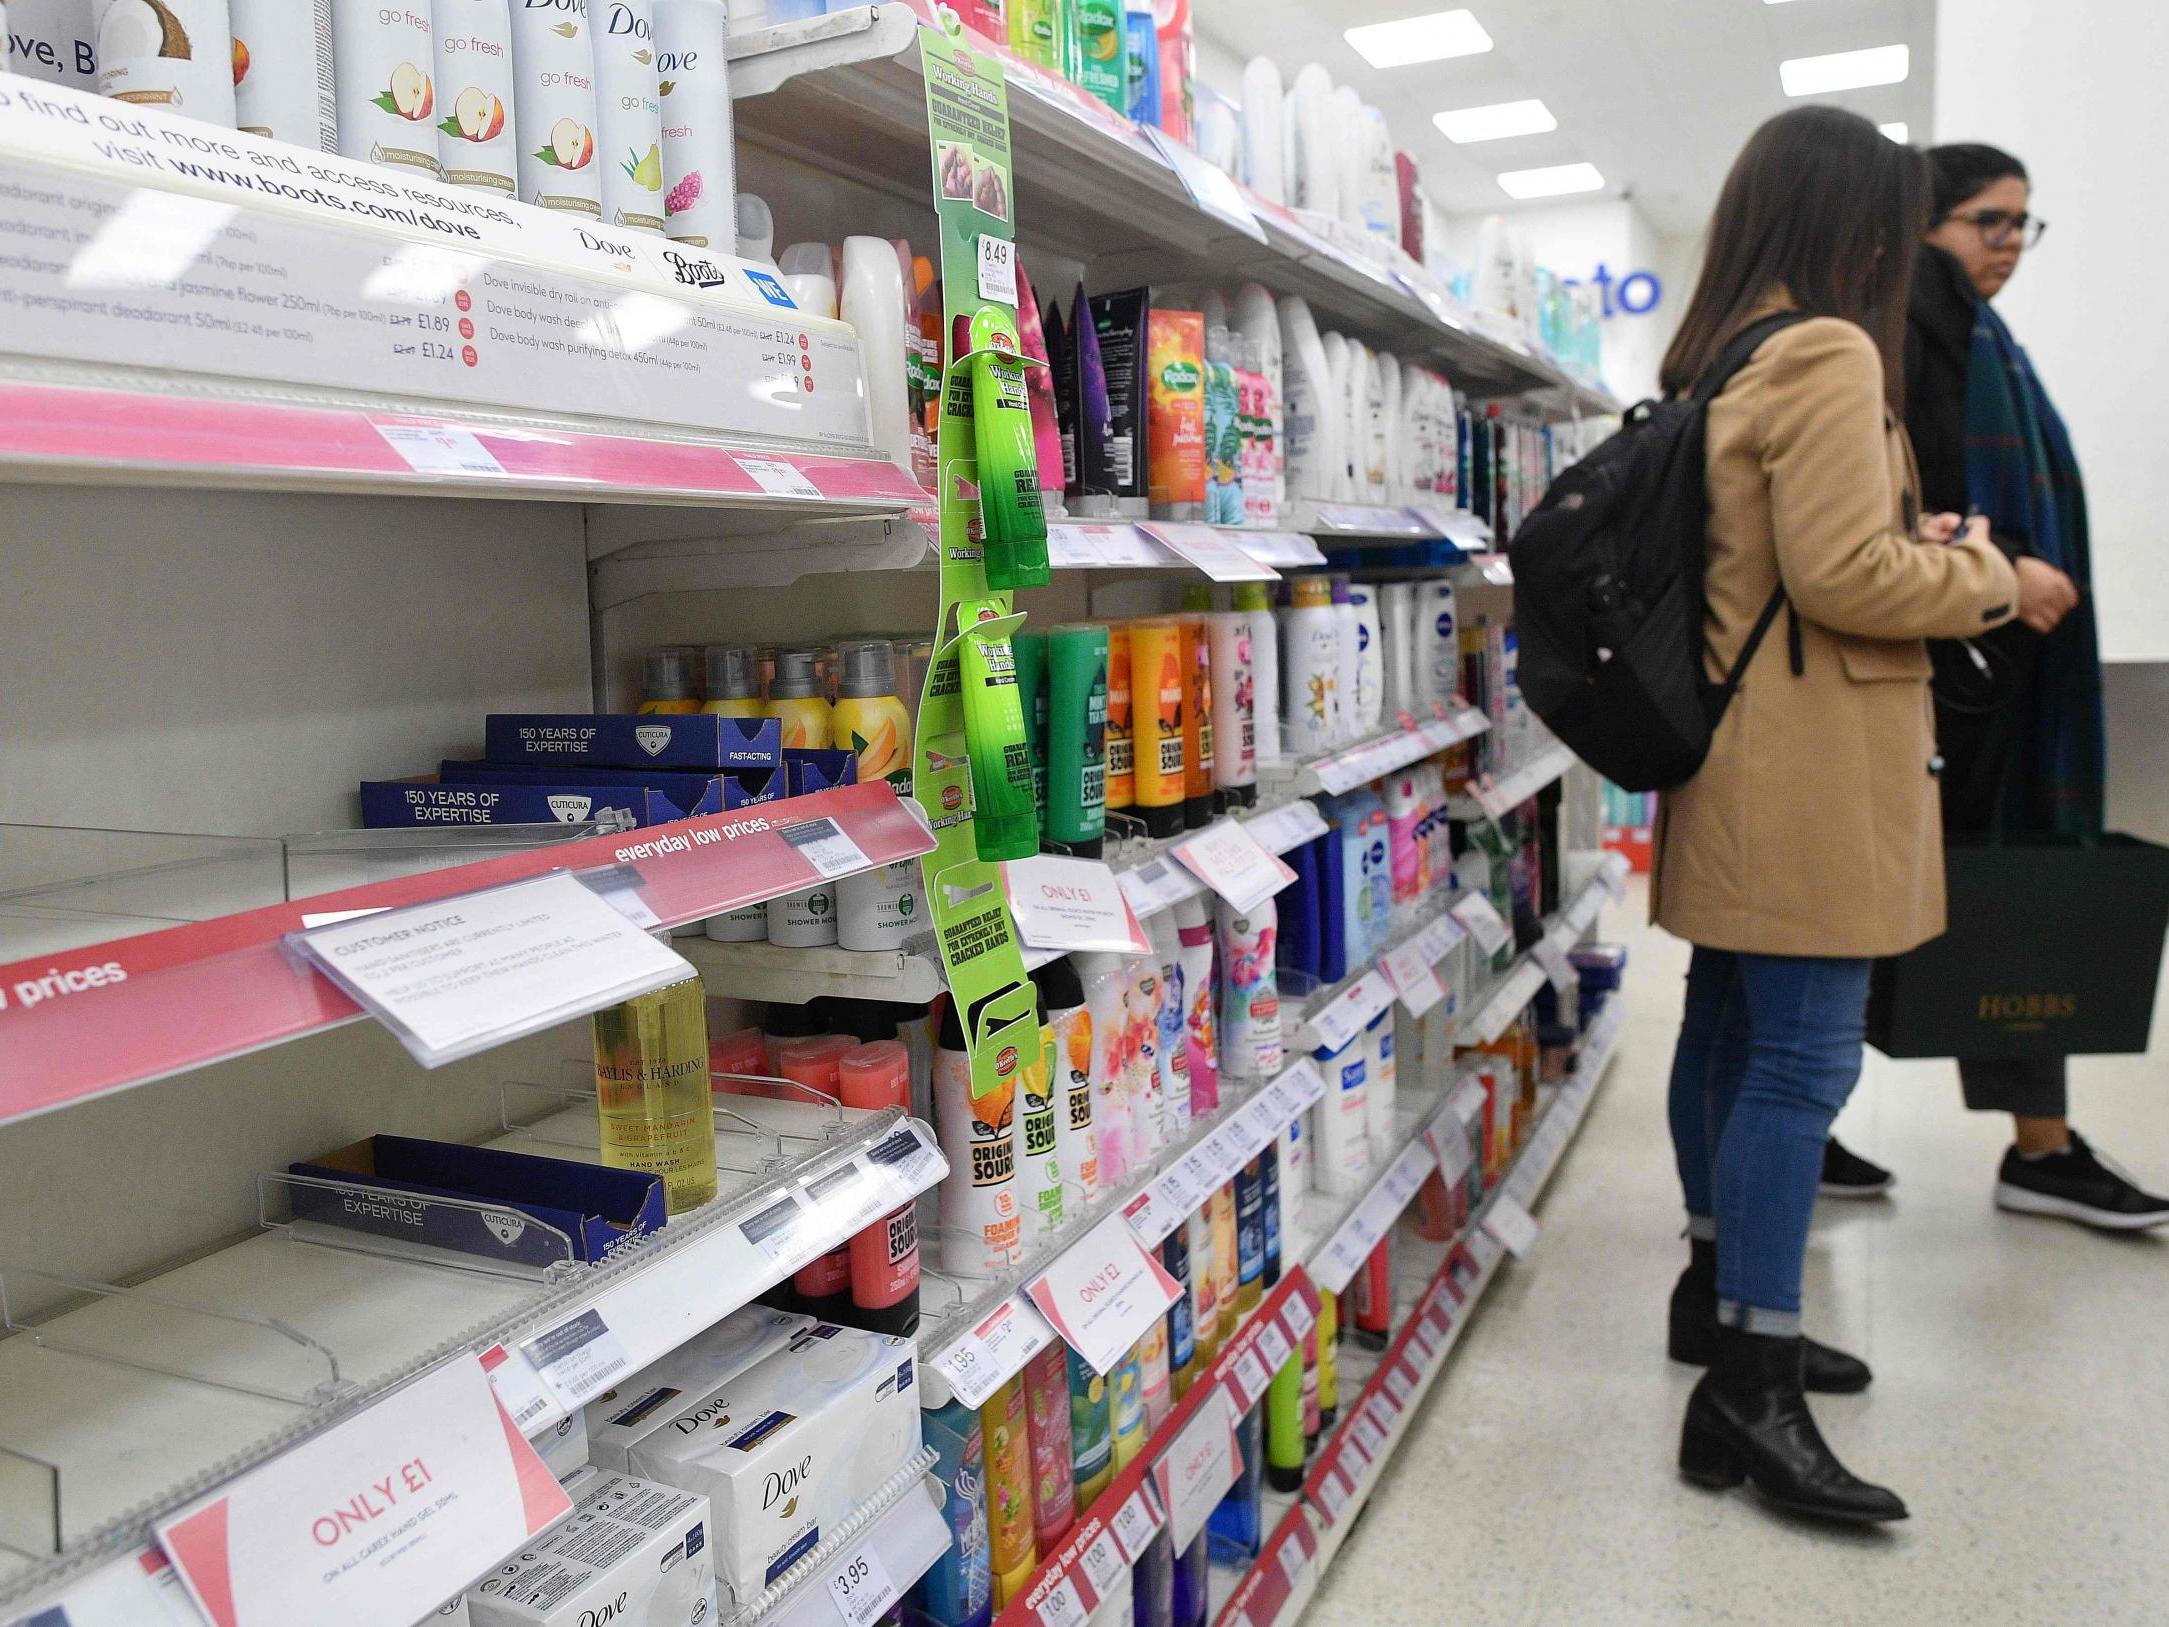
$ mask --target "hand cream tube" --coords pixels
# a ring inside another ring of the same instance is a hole
[[[1030,754],[1016,674],[1014,651],[1005,631],[983,632],[981,628],[1004,614],[995,601],[966,601],[958,610],[960,633],[958,658],[975,808],[974,835],[979,857],[988,862],[1031,857],[1039,851],[1038,820],[1032,793]]]
[[[968,358],[988,586],[998,591],[1049,584],[1051,578],[1030,400],[1016,323],[1004,307],[989,304],[972,318],[968,332]]]

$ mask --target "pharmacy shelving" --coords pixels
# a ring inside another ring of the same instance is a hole
[[[1571,749],[1545,736],[1534,750],[1521,753],[1527,760],[1449,799],[1449,816],[1458,820],[1498,819],[1570,773],[1578,761]]]
[[[1525,1210],[1534,1206],[1578,1130],[1616,1050],[1623,1011],[1616,999],[1607,1003],[1586,1037],[1569,1082],[1545,1091],[1545,1108],[1505,1176],[1485,1194],[1454,1241],[1441,1249],[1406,1248],[1403,1260],[1436,1260],[1397,1296],[1397,1333],[1375,1361],[1352,1345],[1343,1345],[1342,1412],[1333,1434],[1321,1442],[1300,1495],[1266,1492],[1265,1536],[1257,1558],[1247,1567],[1213,1567],[1214,1627],[1283,1627],[1299,1619],[1369,1499],[1507,1255],[1488,1223],[1503,1199]]]
[[[1026,224],[1023,243],[1092,263],[1096,281],[1109,288],[1156,281],[1254,279],[1278,293],[1305,297],[1336,325],[1397,355],[1440,358],[1456,383],[1481,396],[1541,394],[1542,405],[1558,415],[1617,412],[1611,397],[1576,381],[1519,337],[1494,338],[1410,263],[1398,266],[1343,241],[1330,225],[1255,199],[1245,200],[1258,236],[1196,202],[1179,172],[1147,133],[1057,78],[1006,60],[1017,218]],[[925,92],[915,41],[922,13],[892,2],[747,31],[732,38],[732,82],[739,140],[828,175],[846,175],[901,200],[923,200],[927,190]]]
[[[1297,769],[1297,787],[1302,795],[1340,794],[1475,737],[1491,728],[1491,720],[1482,712],[1457,701],[1453,707],[1434,702],[1434,716],[1420,720],[1410,717],[1395,721],[1395,725],[1362,740],[1304,760]]]
[[[1606,897],[1619,898],[1626,866],[1620,855],[1605,855],[1589,878],[1544,923],[1544,932],[1528,949],[1517,954],[1508,965],[1465,993],[1456,1014],[1456,1035],[1462,1044],[1487,1044],[1498,1037],[1547,981],[1553,980],[1565,965],[1566,955],[1594,924]]]

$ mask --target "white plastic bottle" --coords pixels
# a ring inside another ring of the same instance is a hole
[[[1061,1230],[1065,1216],[1063,1178],[1060,1164],[1057,1122],[1060,1093],[1049,1066],[1053,1059],[1043,1053],[1037,1062],[1017,1069],[1014,1101],[1017,1196],[1027,1245],[1045,1241]]]
[[[1359,159],[1361,175],[1360,211],[1364,228],[1375,236],[1398,246],[1400,236],[1400,193],[1394,146],[1384,114],[1368,104],[1361,106],[1359,120]]]
[[[1364,231],[1365,169],[1366,140],[1362,98],[1352,86],[1342,85],[1333,90],[1328,116],[1336,178],[1337,214],[1344,225],[1357,231]]]
[[[1253,58],[1245,67],[1242,82],[1243,143],[1246,162],[1246,180],[1253,191],[1271,203],[1286,204],[1284,87],[1279,67],[1270,57]]]
[[[232,68],[237,127],[250,133],[325,152],[338,151],[338,120],[329,4],[300,5],[293,0],[228,0],[232,35]]]
[[[593,220],[601,218],[601,184],[596,127],[598,122],[593,41],[588,0],[515,0],[511,10],[515,97],[514,116],[521,138],[517,150],[519,197],[528,204]]]
[[[1298,71],[1283,106],[1286,135],[1284,174],[1289,206],[1329,216],[1339,215],[1337,156],[1331,130],[1332,81],[1325,67],[1311,63]]]
[[[1311,1185],[1311,1172],[1309,1114],[1298,1113],[1282,1131],[1279,1142],[1279,1187],[1282,1210],[1281,1234],[1284,1241],[1297,1235]]]
[[[831,251],[826,243],[802,242],[789,245],[783,250],[778,262],[785,287],[801,310],[813,315],[834,319],[838,309]]]
[[[1285,750],[1298,759],[1313,757],[1333,749],[1339,711],[1340,619],[1333,604],[1330,579],[1317,574],[1295,577],[1291,584],[1292,605],[1281,613],[1279,646],[1282,669],[1282,719]]]
[[[1089,1070],[1093,1088],[1093,1118],[1102,1185],[1117,1185],[1142,1167],[1143,1157],[1127,1088],[1127,958],[1109,953],[1075,953],[1070,959],[1082,986],[1091,1037]]]
[[[1389,715],[1428,711],[1428,693],[1419,695],[1414,681],[1410,636],[1412,617],[1410,604],[1411,586],[1408,582],[1391,582],[1376,585],[1377,611],[1383,647],[1385,709]]]
[[[1257,765],[1277,765],[1283,757],[1279,644],[1279,629],[1265,583],[1238,583],[1234,590],[1236,610],[1246,618],[1249,632],[1249,652],[1252,670],[1254,753]]]
[[[837,900],[835,883],[825,883],[814,888],[769,900],[766,906],[769,943],[785,947],[823,947],[837,944]]]
[[[1363,736],[1361,721],[1362,694],[1361,683],[1362,656],[1360,619],[1351,596],[1352,585],[1345,574],[1335,574],[1330,581],[1336,625],[1337,677],[1332,727],[1335,746],[1350,744]]]
[[[1455,706],[1460,700],[1461,664],[1458,617],[1454,589],[1450,580],[1440,578],[1419,583],[1414,597],[1414,641],[1417,681],[1429,685],[1425,699]]]
[[[674,241],[727,253],[734,250],[735,155],[733,106],[729,87],[728,50],[729,22],[723,0],[655,0],[658,91],[661,100],[665,234]]]
[[[1320,410],[1331,422],[1336,457],[1330,473],[1331,489],[1325,494],[1332,501],[1347,502],[1356,500],[1353,478],[1353,468],[1359,443],[1352,434],[1353,418],[1350,408],[1353,352],[1357,347],[1336,331],[1323,335],[1323,353],[1328,366],[1329,385]]]
[[[1073,1220],[1095,1201],[1103,1185],[1095,1114],[1096,1094],[1093,1083],[1094,1027],[1081,980],[1073,964],[1059,960],[1033,975],[1043,998],[1054,1041],[1057,1155],[1064,1183],[1066,1219]]]
[[[905,295],[897,254],[889,239],[851,235],[843,243],[843,280],[839,316],[856,330],[867,386],[874,447],[907,471],[911,465],[911,431],[907,371],[907,345],[904,327]]]
[[[338,111],[339,151],[346,157],[417,171],[435,180],[442,175],[437,149],[436,55],[427,0],[396,0],[383,6],[366,0],[335,0],[333,12],[335,77]]]
[[[772,210],[759,195],[740,192],[734,201],[735,231],[738,257],[766,265],[774,265],[775,226]]]
[[[446,183],[517,196],[519,136],[516,119],[516,91],[507,0],[432,0],[441,116],[438,124],[439,154]]]
[[[1216,925],[1222,994],[1220,1037],[1222,1065],[1229,1076],[1246,1080],[1269,1080],[1277,1075],[1285,1059],[1275,957],[1278,939],[1277,909],[1270,899],[1248,912],[1238,913],[1224,899],[1216,902]]]
[[[1382,616],[1374,584],[1350,582],[1350,603],[1354,613],[1358,654],[1355,696],[1354,738],[1364,738],[1379,731],[1385,718],[1385,659]]]
[[[603,221],[614,227],[661,232],[664,224],[662,123],[652,0],[590,0],[595,56]]]
[[[1374,474],[1379,488],[1379,500],[1389,504],[1402,504],[1412,500],[1404,485],[1401,455],[1401,421],[1404,408],[1401,366],[1397,358],[1381,352],[1375,359],[1378,410],[1374,418],[1373,449],[1372,453]]]
[[[1156,1157],[1169,1138],[1168,1109],[1160,1052],[1163,994],[1161,965],[1156,944],[1153,953],[1126,961],[1125,1018],[1132,1035],[1126,1050],[1127,1065],[1125,1084],[1141,1163]]]
[[[928,930],[929,924],[923,904],[920,860],[914,857],[885,864],[840,878],[835,882],[837,946],[850,950],[896,950],[915,935]]]
[[[1395,1008],[1391,1005],[1368,1023],[1363,1039],[1365,1066],[1366,1135],[1377,1158],[1391,1156],[1397,1139],[1396,1110],[1396,1053]]]
[[[1192,1117],[1213,1112],[1219,1107],[1218,983],[1213,910],[1201,894],[1184,900],[1165,913],[1171,914],[1178,942],[1178,960]]]
[[[1335,498],[1341,451],[1331,357],[1306,301],[1296,296],[1277,301],[1282,337],[1282,443],[1286,497],[1315,501],[1331,501]]]
[[[1255,802],[1258,760],[1255,725],[1257,685],[1252,653],[1253,633],[1250,613],[1239,609],[1212,613],[1208,618],[1209,661],[1211,670],[1215,784],[1234,806],[1247,806]]]
[[[1257,348],[1258,369],[1268,389],[1267,411],[1273,448],[1269,502],[1276,517],[1284,509],[1287,493],[1284,430],[1284,341],[1282,325],[1274,295],[1257,283],[1247,283],[1238,291],[1231,314],[1236,329]]]
[[[1325,1094],[1312,1110],[1315,1186],[1328,1195],[1351,1195],[1359,1190],[1371,1165],[1368,1116],[1366,1043],[1360,1033],[1338,1049],[1313,1053],[1326,1087]]]
[[[1179,935],[1172,910],[1162,910],[1147,918],[1147,930],[1157,965],[1158,1002],[1156,1009],[1157,1035],[1155,1053],[1163,1144],[1178,1140],[1187,1132],[1191,1117],[1190,1059],[1186,1033],[1187,1005]]]
[[[229,128],[236,124],[231,21],[226,0],[98,0],[95,40],[100,93],[115,100],[158,108]]]
[[[1376,503],[1382,499],[1372,478],[1376,420],[1383,401],[1377,386],[1377,370],[1373,353],[1358,340],[1346,340],[1346,386],[1345,407],[1349,451],[1346,493],[1351,502]]]
[[[939,1184],[940,1264],[945,1273],[982,1279],[1000,1272],[1015,1259],[1022,1233],[1016,1184],[1015,1085],[1001,1088],[978,1100],[972,1096],[969,1062],[953,1002],[945,1008],[942,1030],[934,1056],[932,1094],[937,1138],[952,1173]]]

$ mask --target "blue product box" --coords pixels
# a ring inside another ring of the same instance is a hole
[[[783,751],[789,795],[800,796],[856,783],[856,754],[850,750],[796,748]]]
[[[599,822],[614,829],[631,829],[723,810],[723,780],[711,779],[704,795],[689,809],[660,792],[643,786],[578,783],[494,783],[482,776],[474,781],[446,784],[424,779],[388,782],[363,782],[360,788],[362,823],[366,828]]]
[[[779,720],[729,718],[708,714],[490,714],[485,724],[485,755],[491,762],[510,764],[577,764],[630,768],[655,767],[712,771],[774,769],[782,764],[781,725]]]
[[[677,817],[724,810],[724,777],[716,772],[628,769],[550,764],[507,764],[443,759],[439,765],[437,778],[447,784],[607,786],[620,795],[646,789],[668,799],[679,811]]]
[[[298,1185],[290,1189],[294,1216],[518,1266],[546,1267],[563,1257],[557,1239],[522,1223],[521,1215],[545,1223],[570,1237],[576,1258],[593,1264],[622,1240],[662,1229],[666,1219],[663,1181],[659,1176],[501,1150],[393,1136],[376,1136],[289,1167],[289,1174],[341,1182],[353,1191]],[[456,1198],[499,1205],[509,1213],[490,1213],[411,1201],[425,1198]]]

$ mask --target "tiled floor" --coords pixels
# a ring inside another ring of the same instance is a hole
[[[1963,1112],[1949,1064],[1870,1062],[1839,1133],[1901,1175],[1889,1200],[1821,1205],[1808,1258],[1809,1329],[1868,1358],[1878,1377],[1867,1396],[1817,1401],[1825,1432],[1848,1463],[1905,1496],[1914,1518],[1882,1532],[1833,1531],[1780,1521],[1741,1493],[1714,1495],[1682,1485],[1673,1468],[1678,1421],[1693,1375],[1663,1358],[1663,1305],[1685,1252],[1662,1103],[1686,954],[1679,943],[1643,928],[1640,892],[1608,924],[1633,950],[1626,1031],[1608,1082],[1540,1208],[1544,1237],[1496,1283],[1305,1620],[1314,1627],[1595,1627],[1683,1623],[1898,1627],[2169,1624],[2169,1234],[2108,1238],[2060,1222],[1999,1214],[1988,1201],[2009,1121]],[[2169,1186],[2169,1047],[2151,1055],[2074,1065],[2074,1122],[2152,1187]]]

